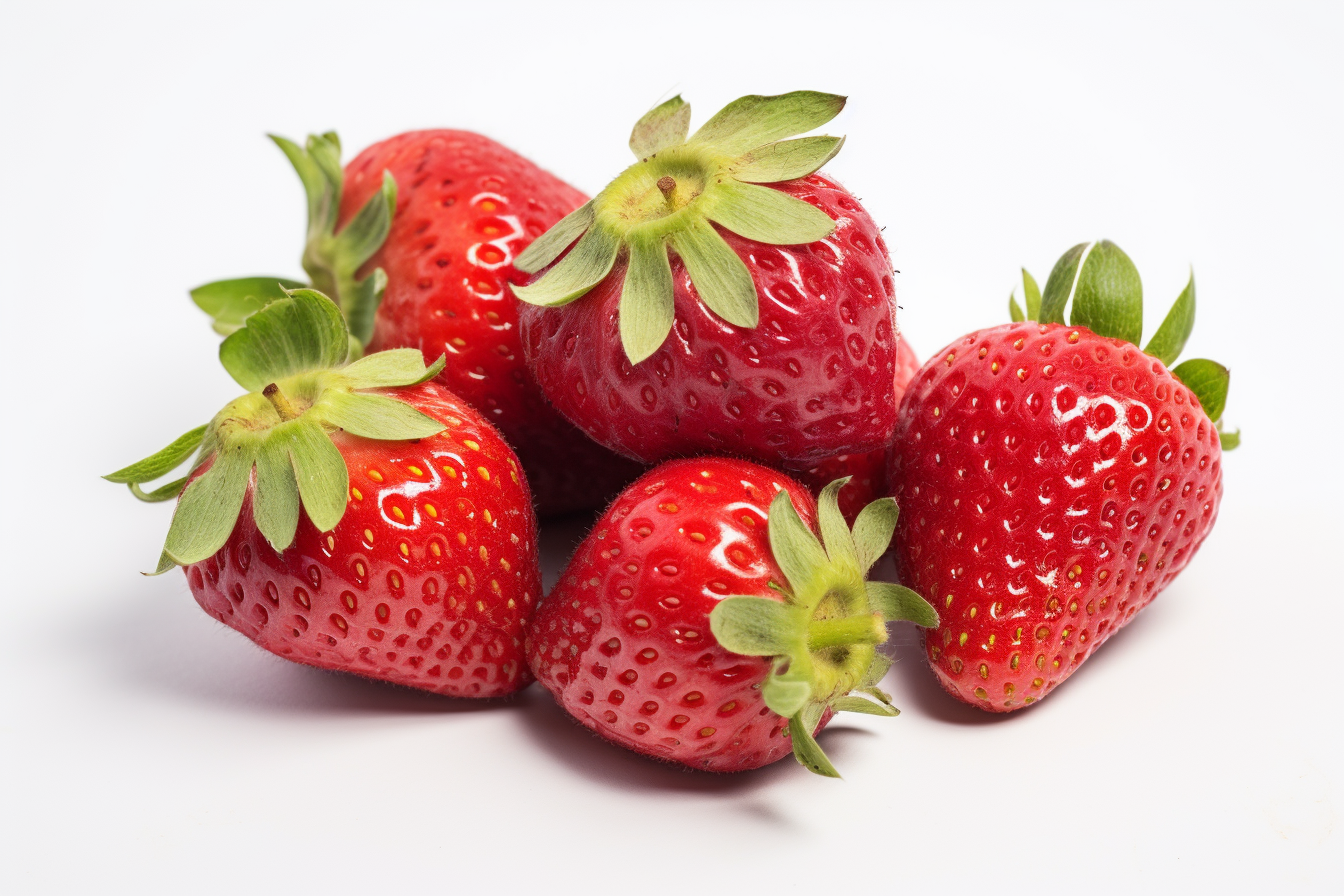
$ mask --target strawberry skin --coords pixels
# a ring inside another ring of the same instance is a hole
[[[644,463],[699,452],[729,452],[774,464],[801,468],[838,453],[856,453],[881,448],[891,439],[896,410],[892,387],[896,366],[895,304],[890,261],[878,227],[849,192],[824,176],[815,174],[771,187],[825,212],[837,223],[830,237],[807,245],[765,245],[720,228],[720,235],[746,263],[760,300],[760,322],[754,329],[730,325],[703,304],[680,258],[672,257],[675,321],[668,339],[648,358],[632,366],[621,344],[617,314],[622,297],[623,265],[581,298],[559,312],[524,304],[521,317],[528,358],[539,384],[557,408],[598,442]]]
[[[900,580],[933,602],[943,622],[926,636],[926,653],[939,680],[952,695],[987,710],[1009,712],[1039,700],[1075,671],[1103,642],[1131,620],[1188,564],[1215,523],[1222,492],[1220,433],[1192,393],[1160,361],[1124,340],[1102,337],[1081,326],[1026,321],[977,331],[947,346],[920,370],[902,402],[889,473],[900,513],[895,550]]]
[[[449,426],[442,433],[416,441],[381,442],[338,432],[331,437],[349,469],[350,485],[346,512],[333,530],[323,534],[303,515],[292,546],[277,554],[258,530],[253,518],[251,488],[231,537],[218,554],[184,568],[193,595],[207,613],[282,658],[458,697],[496,697],[509,694],[531,682],[523,651],[523,627],[541,593],[535,518],[525,481],[509,447],[481,414],[434,382],[399,390],[395,397]]]
[[[782,599],[768,584],[785,580],[770,552],[766,535],[769,506],[778,488],[787,489],[801,517],[811,526],[815,517],[815,502],[807,490],[783,475],[744,461],[709,458],[668,462],[629,487],[598,521],[538,611],[529,629],[528,657],[537,678],[572,716],[597,733],[636,752],[712,771],[734,771],[760,767],[791,752],[786,721],[764,705],[760,686],[772,668],[769,658],[734,654],[718,645],[710,629],[709,614],[725,596],[744,595]]]
[[[404,133],[365,149],[346,166],[340,220],[343,227],[380,187],[384,170],[398,182],[397,204],[387,239],[363,269],[383,268],[388,286],[378,310],[369,351],[401,347],[419,348],[429,361],[446,352],[448,362],[438,381],[482,412],[516,448],[543,516],[599,507],[639,473],[641,468],[594,445],[549,406],[526,366],[518,333],[518,304],[509,287],[528,279],[513,267],[513,258],[535,238],[588,197],[506,147],[475,133],[448,129]]]

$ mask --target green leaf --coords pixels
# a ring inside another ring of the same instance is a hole
[[[1090,243],[1082,243],[1071,248],[1058,260],[1047,280],[1037,320],[1041,323],[1065,323],[1064,314],[1069,301],[1073,296],[1081,261],[1094,244]]]
[[[312,289],[293,290],[286,299],[273,303],[249,317],[243,328],[227,337],[220,346],[220,360],[232,377],[249,392],[260,392],[267,384],[303,371],[335,367],[346,360],[349,350],[346,324],[339,308],[324,295]]]
[[[222,335],[227,335],[239,329],[247,317],[269,304],[286,297],[286,290],[302,288],[307,284],[284,278],[259,276],[217,281],[203,285],[191,290],[190,295],[194,303],[212,319],[213,329]]]
[[[631,149],[637,158],[644,159],[666,148],[685,142],[689,129],[691,107],[678,95],[651,110],[643,116],[633,129],[629,143]]]
[[[443,369],[445,358],[441,355],[434,365],[427,367],[424,362],[424,357],[421,350],[410,348],[384,350],[358,359],[340,370],[342,376],[354,389],[387,388],[415,385],[433,378]]]
[[[381,267],[373,270],[367,277],[355,284],[352,289],[347,288],[343,297],[343,309],[350,332],[351,339],[357,342],[361,349],[371,338],[375,323],[377,310],[381,303],[387,287],[387,275]]]
[[[317,422],[305,417],[288,422],[281,441],[287,448],[293,462],[302,503],[309,518],[320,532],[327,532],[334,528],[343,516],[347,504],[348,472],[344,459],[327,434]]]
[[[672,247],[682,259],[700,298],[713,312],[728,323],[745,328],[755,328],[759,319],[758,298],[750,272],[743,261],[713,228],[710,224],[702,219],[693,219],[684,229],[674,233],[671,238]]]
[[[179,437],[166,447],[151,456],[103,477],[110,482],[125,484],[140,484],[153,481],[177,468],[188,459],[201,443],[208,428],[208,424],[193,429]]]
[[[321,420],[332,426],[338,427],[354,435],[378,440],[406,440],[426,438],[446,430],[446,425],[403,402],[388,396],[369,393],[335,391],[324,397],[319,405],[315,406]]]
[[[794,755],[800,764],[817,774],[838,779],[840,776],[815,740],[811,732],[804,724],[798,713],[790,717],[789,726]]]
[[[905,620],[913,622],[921,627],[930,628],[938,626],[938,616],[931,604],[910,588],[888,582],[868,581],[865,585],[870,606],[888,621]]]
[[[590,227],[594,220],[594,208],[591,200],[563,218],[523,250],[515,260],[514,265],[520,271],[530,274],[536,273],[556,259],[577,239]]]
[[[661,240],[636,239],[629,246],[629,261],[619,305],[619,328],[624,351],[632,364],[638,364],[656,351],[664,342],[674,323],[674,285],[665,243]]]
[[[724,153],[735,157],[762,145],[776,142],[817,128],[834,118],[844,108],[846,97],[810,91],[796,91],[778,96],[746,96],[729,103],[698,130],[691,141],[710,145]]]
[[[889,704],[877,702],[851,695],[838,698],[830,705],[836,712],[854,712],[889,717],[899,716],[899,711]]]
[[[384,170],[381,188],[366,201],[349,222],[334,237],[333,250],[352,272],[360,267],[374,255],[386,239],[389,232],[396,204],[397,184],[390,172]]]
[[[1026,319],[1021,308],[1018,304],[1014,293],[1010,293],[1010,302],[1009,304],[1010,318],[1012,322],[1021,322]]]
[[[256,461],[256,482],[253,495],[253,512],[257,528],[276,552],[284,552],[293,542],[300,514],[300,498],[292,460],[289,453],[284,429],[295,425],[287,422],[272,430],[271,436],[262,443]]]
[[[137,499],[147,503],[156,503],[174,499],[178,496],[189,477],[182,477],[147,493],[143,491],[138,483],[132,483],[128,485],[130,491]]]
[[[738,158],[733,164],[731,173],[737,180],[752,183],[773,183],[801,178],[817,171],[837,154],[843,146],[845,137],[818,136],[776,142],[754,148]]]
[[[775,675],[772,674],[762,687],[762,700],[771,711],[786,718],[795,714],[803,707],[811,696],[812,691],[810,682],[806,678]]]
[[[520,300],[536,305],[552,307],[566,304],[582,296],[605,278],[612,268],[620,248],[620,240],[616,233],[601,227],[590,227],[570,252],[539,280],[527,286],[513,286],[514,293]]]
[[[1112,242],[1104,240],[1095,244],[1084,260],[1075,286],[1070,320],[1072,326],[1085,326],[1099,335],[1126,340],[1137,345],[1142,337],[1142,286],[1137,268],[1125,253]]]
[[[772,501],[768,516],[768,535],[773,556],[795,594],[809,590],[809,586],[818,572],[826,567],[828,558],[816,536],[797,513],[787,490],[781,488]]]
[[[887,550],[890,546],[898,518],[898,509],[894,498],[886,497],[873,501],[861,510],[857,517],[852,531],[857,550],[860,570],[865,574]]]
[[[715,191],[719,201],[710,208],[709,217],[729,230],[748,239],[774,245],[803,245],[822,239],[834,231],[837,223],[818,208],[771,187],[727,180]]]
[[[1036,281],[1026,269],[1021,268],[1022,282],[1027,319],[1034,320],[1039,319],[1042,300],[1041,293]]]
[[[1226,432],[1219,429],[1220,446],[1223,451],[1232,451],[1239,447],[1240,443],[1240,430]]]
[[[1195,283],[1192,270],[1188,284],[1171,308],[1157,331],[1144,349],[1147,354],[1157,358],[1167,367],[1171,367],[1182,351],[1193,329],[1196,309]]]
[[[1224,410],[1229,389],[1230,373],[1226,367],[1209,359],[1191,359],[1180,364],[1171,371],[1198,399],[1209,419],[1216,423],[1220,420]]]
[[[823,488],[818,497],[818,520],[824,548],[832,563],[849,567],[861,573],[857,551],[853,536],[839,507],[838,495],[851,478],[847,476],[833,481]]]
[[[711,631],[718,643],[728,651],[747,656],[789,656],[802,647],[801,624],[797,609],[779,601],[751,596],[734,596],[721,599],[710,613]]]
[[[885,676],[894,663],[892,658],[882,653],[877,652],[859,684],[859,689],[868,692],[875,692],[888,702],[890,698],[876,686]]]
[[[188,485],[179,499],[163,550],[179,565],[189,565],[214,555],[226,543],[237,521],[250,477],[255,456],[253,445],[243,443],[219,449],[207,471]]]
[[[309,235],[328,232],[334,225],[339,203],[339,195],[333,200],[333,192],[339,192],[340,182],[333,184],[324,170],[304,149],[292,141],[277,135],[269,135],[295,168],[303,186],[307,203]],[[317,138],[309,137],[310,144]]]
[[[158,576],[178,566],[176,563],[166,552],[161,552],[155,571],[150,573],[141,573],[148,577]]]

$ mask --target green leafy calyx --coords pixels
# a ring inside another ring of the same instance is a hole
[[[644,360],[664,342],[673,324],[673,285],[667,254],[669,248],[681,258],[701,300],[726,323],[753,329],[758,323],[758,297],[748,268],[712,225],[761,243],[787,245],[812,243],[832,233],[836,222],[816,207],[763,184],[792,180],[815,172],[838,152],[844,139],[826,136],[788,139],[828,123],[844,106],[845,98],[807,90],[776,96],[747,96],[732,102],[689,137],[690,107],[678,96],[651,110],[635,125],[629,145],[639,160],[590,201],[533,242],[514,263],[521,270],[533,274],[560,259],[546,274],[530,285],[514,288],[519,299],[539,306],[558,307],[581,297],[608,276],[622,256],[627,260],[619,309],[621,343],[633,364]]]
[[[773,670],[761,689],[767,707],[788,720],[796,758],[813,772],[834,777],[839,776],[814,739],[812,733],[826,709],[893,716],[898,712],[878,685],[892,661],[876,649],[886,638],[886,622],[905,619],[927,627],[938,625],[934,608],[909,589],[885,582],[866,582],[866,575],[890,542],[897,520],[897,508],[891,497],[876,500],[863,509],[851,530],[838,506],[838,494],[849,478],[832,481],[822,492],[817,503],[820,537],[801,520],[787,491],[781,490],[770,505],[768,528],[772,555],[787,581],[778,589],[784,600],[750,596],[732,596],[721,600],[710,615],[711,630],[720,645],[738,654],[773,657]]]
[[[397,349],[374,354],[347,364],[351,343],[344,317],[332,301],[316,290],[298,288],[250,315],[220,346],[221,361],[232,377],[249,392],[225,406],[208,425],[191,430],[157,453],[104,478],[127,485],[143,501],[179,499],[156,572],[205,560],[224,546],[237,521],[249,486],[252,482],[252,511],[259,530],[278,553],[292,545],[302,508],[319,531],[330,531],[343,517],[347,501],[348,471],[331,435],[339,430],[374,440],[424,439],[445,429],[443,424],[391,395],[373,391],[414,385],[432,378],[443,368],[443,358],[427,367],[418,349]],[[140,487],[175,470],[194,455],[192,474],[148,493]]]
[[[1023,268],[1021,282],[1010,295],[1009,310],[1013,321],[1031,320],[1063,324],[1067,311],[1069,326],[1083,326],[1100,335],[1140,344],[1143,330],[1142,285],[1137,269],[1127,255],[1114,243],[1106,240],[1077,244],[1060,257],[1041,292],[1030,274]],[[1227,367],[1205,359],[1193,359],[1174,366],[1193,330],[1195,315],[1195,283],[1192,271],[1188,283],[1142,351],[1156,358],[1191,390],[1219,431],[1223,448],[1231,451],[1239,442],[1239,431],[1226,434],[1221,426],[1230,377]],[[1018,301],[1019,288],[1027,311]]]

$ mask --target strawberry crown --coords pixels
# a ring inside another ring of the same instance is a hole
[[[390,172],[384,171],[381,187],[338,233],[336,229],[344,186],[340,141],[335,131],[319,135],[310,135],[302,147],[286,138],[270,135],[296,169],[306,194],[308,214],[307,238],[301,261],[313,288],[331,297],[346,317],[356,356],[372,335],[376,312],[388,284],[385,272],[378,267],[362,279],[356,276],[360,268],[377,252],[388,236],[396,206],[397,186]],[[211,282],[191,291],[192,300],[212,318],[214,328],[224,336],[236,331],[251,314],[284,297],[289,291],[310,285],[280,277],[257,276]]]
[[[899,514],[893,498],[878,499],[861,510],[851,531],[838,505],[838,494],[850,477],[830,482],[818,498],[818,517],[821,539],[801,520],[786,489],[776,493],[767,518],[771,552],[787,582],[775,587],[784,597],[783,601],[753,596],[733,596],[722,599],[710,614],[711,631],[721,646],[737,654],[775,658],[772,670],[761,690],[766,707],[788,720],[794,755],[809,770],[832,778],[838,774],[812,735],[827,709],[895,717],[898,712],[878,685],[893,661],[875,648],[886,639],[886,622],[903,619],[928,628],[939,624],[935,609],[913,590],[890,583],[865,580],[868,572],[889,546]]]
[[[422,439],[444,430],[445,425],[392,396],[368,392],[418,384],[435,376],[445,366],[443,357],[427,368],[418,349],[382,351],[347,364],[352,344],[344,317],[332,301],[313,289],[285,290],[283,297],[250,315],[220,346],[220,359],[227,372],[250,393],[227,404],[210,423],[192,430],[151,456],[103,478],[127,485],[138,499],[153,502],[179,498],[155,574],[204,560],[221,550],[235,527],[249,484],[253,482],[252,508],[258,529],[278,553],[293,544],[301,508],[320,531],[331,531],[343,516],[347,505],[348,469],[330,435],[339,430],[374,440]],[[146,493],[141,487],[174,471],[195,454],[191,472],[205,471],[188,483],[189,475]]]
[[[1021,281],[1010,296],[1009,308],[1012,321],[1035,320],[1044,323],[1064,323],[1067,309],[1071,326],[1084,326],[1100,335],[1140,344],[1143,328],[1142,285],[1138,270],[1129,257],[1114,243],[1104,240],[1078,244],[1061,256],[1051,272],[1043,293],[1027,269],[1021,269]],[[1223,450],[1233,450],[1239,443],[1240,431],[1224,432],[1222,418],[1228,393],[1230,373],[1226,367],[1209,359],[1189,359],[1172,368],[1193,330],[1195,315],[1195,285],[1193,271],[1186,286],[1143,351],[1161,361],[1197,398],[1218,431]],[[1025,312],[1016,297],[1020,286]]]
[[[752,241],[778,245],[806,244],[825,238],[836,224],[823,210],[763,185],[796,179],[813,173],[838,153],[844,138],[821,136],[787,139],[824,125],[843,109],[845,97],[802,90],[777,96],[745,96],[724,107],[689,138],[690,106],[678,96],[652,109],[635,125],[629,143],[638,160],[587,203],[561,220],[517,257],[516,268],[533,274],[560,259],[549,271],[530,285],[513,288],[518,299],[538,306],[557,307],[575,301],[607,277],[622,254],[627,260],[618,315],[623,350],[633,364],[644,360],[664,342],[674,321],[673,282],[667,249],[679,255],[702,302],[726,322],[750,329],[758,324],[758,298],[749,269],[715,229],[714,223]]]

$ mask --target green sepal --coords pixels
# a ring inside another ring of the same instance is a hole
[[[346,507],[349,484],[348,469],[342,456],[320,424],[314,420],[303,417],[282,425],[284,442],[293,461],[298,488],[304,509],[312,523],[322,533],[333,529],[343,516]]]
[[[831,562],[855,570],[861,574],[867,570],[861,566],[853,534],[839,507],[838,498],[840,492],[851,478],[847,476],[830,482],[818,495],[818,523],[822,538],[822,545]]]
[[[582,296],[609,274],[622,246],[616,233],[605,228],[593,226],[586,231],[571,251],[562,258],[544,277],[529,285],[512,287],[518,299],[536,305],[552,307],[566,304]]]
[[[184,566],[199,562],[215,554],[225,544],[233,529],[239,515],[255,458],[255,446],[246,441],[218,449],[214,455],[212,464],[203,474],[188,484],[178,501],[163,550],[176,563]]]
[[[894,664],[894,658],[877,651],[863,678],[859,683],[858,690],[871,693],[875,692],[884,700],[890,703],[890,697],[876,687]]]
[[[514,266],[520,271],[531,274],[535,273],[554,261],[590,227],[594,220],[594,203],[590,200],[563,218],[524,249],[515,259]]]
[[[735,160],[731,170],[737,180],[749,183],[773,183],[801,178],[814,173],[838,154],[845,141],[845,137],[816,136],[776,142],[752,149]]]
[[[334,391],[314,408],[322,421],[357,436],[386,440],[408,440],[426,438],[447,429],[444,424],[403,402],[390,397],[370,393]]]
[[[432,379],[442,371],[446,364],[446,356],[441,354],[433,364],[426,367],[421,350],[410,348],[385,350],[356,360],[340,370],[342,379],[355,389],[387,388],[416,385]]]
[[[273,302],[285,298],[287,290],[302,288],[306,283],[279,277],[258,276],[217,281],[205,284],[189,291],[193,302],[212,319],[212,326],[217,333],[227,336],[239,329],[250,315]]]
[[[815,722],[808,726],[801,711],[789,718],[789,728],[793,749],[793,753],[798,762],[814,773],[827,777],[840,778],[839,774],[815,740],[811,729],[815,727]]]
[[[200,445],[208,428],[208,424],[193,429],[179,437],[167,446],[149,457],[102,477],[111,482],[122,484],[143,484],[159,478],[175,469],[185,462]]]
[[[889,621],[902,620],[910,621],[921,627],[933,628],[938,625],[938,614],[931,604],[910,588],[889,582],[870,581],[865,584],[870,606]]]
[[[674,233],[671,238],[671,246],[682,259],[701,301],[723,320],[733,325],[750,329],[757,325],[759,317],[757,295],[750,272],[741,258],[705,220],[699,219],[690,222],[685,229]]]
[[[849,695],[838,699],[831,705],[836,712],[851,712],[875,715],[887,717],[896,717],[900,711],[888,703],[877,702],[857,696]]]
[[[780,601],[752,596],[733,596],[724,598],[717,603],[710,615],[711,631],[718,643],[727,650],[746,656],[772,656],[793,655],[801,646],[798,634],[801,627],[798,609]]]
[[[794,594],[811,590],[819,571],[827,567],[828,557],[817,537],[798,515],[787,490],[781,489],[773,498],[768,515],[768,534],[771,551],[777,564],[787,580]]]
[[[291,290],[285,299],[274,302],[249,317],[243,328],[225,338],[219,349],[221,363],[237,383],[252,392],[259,392],[268,384],[304,371],[338,366],[346,360],[349,352],[349,341],[346,323],[339,309],[322,293],[309,289]]]
[[[1081,243],[1071,248],[1057,261],[1048,278],[1043,291],[1040,309],[1037,319],[1040,323],[1065,323],[1065,310],[1073,294],[1078,276],[1081,262],[1094,243]]]
[[[1220,421],[1225,407],[1231,374],[1226,367],[1209,359],[1190,359],[1172,369],[1172,374],[1194,393],[1210,420],[1216,423]]]
[[[627,269],[620,300],[618,320],[622,344],[631,363],[637,364],[655,352],[665,340],[673,325],[675,313],[672,275],[666,247],[661,240],[636,240],[631,242]]]
[[[852,531],[857,553],[860,570],[866,574],[890,546],[899,515],[897,504],[893,498],[886,497],[874,500],[862,509],[856,518]]]
[[[177,568],[177,564],[173,560],[166,552],[162,552],[155,569],[153,572],[140,573],[147,577],[152,577],[160,575],[172,569]]]
[[[253,514],[258,529],[274,550],[281,553],[293,543],[299,521],[301,504],[293,461],[284,438],[273,437],[263,441],[256,459],[256,482],[253,495]],[[292,422],[275,428],[283,433],[282,427],[290,427]]]
[[[1071,325],[1087,327],[1099,335],[1121,339],[1137,345],[1142,337],[1142,288],[1140,276],[1133,262],[1118,246],[1106,239],[1094,244],[1084,258],[1072,296]]]
[[[1010,320],[1015,323],[1024,321],[1025,317],[1021,308],[1018,304],[1014,293],[1010,293],[1009,311],[1010,315]]]
[[[1223,451],[1232,451],[1239,447],[1240,443],[1240,429],[1229,432],[1223,431],[1220,426],[1218,431],[1220,442],[1220,446]]]
[[[691,107],[678,95],[654,108],[644,115],[634,127],[629,142],[630,149],[638,159],[645,159],[668,147],[685,142],[689,129]]]
[[[772,245],[802,245],[822,239],[834,231],[837,223],[818,208],[770,187],[736,181],[725,181],[719,188],[721,201],[709,211],[709,217],[729,230],[748,239]],[[752,304],[757,304],[753,285]]]
[[[812,687],[807,678],[797,674],[793,669],[781,674],[778,669],[770,676],[762,687],[762,698],[767,707],[778,715],[787,718],[799,712],[812,696]]]
[[[129,491],[139,500],[148,503],[157,503],[174,499],[178,496],[189,477],[182,477],[149,492],[145,492],[138,483],[128,483]]]
[[[1025,307],[1025,314],[1016,299],[1017,286],[1010,295],[1010,311],[1011,319],[1015,322],[1020,322],[1026,320],[1037,320],[1041,310],[1041,293],[1036,281],[1026,269],[1022,267],[1020,286],[1022,290]]]
[[[846,97],[812,91],[797,91],[777,96],[744,96],[730,103],[718,112],[691,137],[690,142],[710,145],[719,151],[735,157],[762,145],[772,143],[810,131],[832,120],[845,107]]]
[[[1144,349],[1145,353],[1157,358],[1167,367],[1171,367],[1180,354],[1193,330],[1196,308],[1194,275],[1192,270],[1187,285],[1171,308],[1157,331]]]

